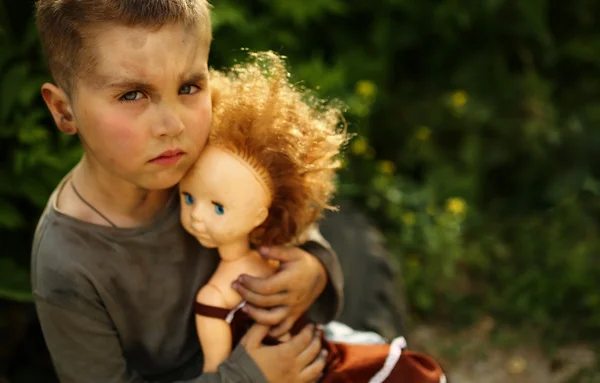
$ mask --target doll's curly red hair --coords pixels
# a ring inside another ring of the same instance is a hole
[[[318,99],[309,92],[292,85],[282,57],[272,52],[250,53],[251,60],[235,66],[227,72],[211,71],[211,85],[213,100],[213,120],[209,143],[230,151],[242,157],[262,175],[266,185],[271,191],[271,204],[267,220],[250,234],[250,240],[255,245],[283,245],[294,241],[319,219],[324,209],[334,209],[330,204],[335,190],[335,172],[340,166],[338,155],[348,140],[341,108]]]

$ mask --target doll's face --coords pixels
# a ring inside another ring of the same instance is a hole
[[[184,228],[191,234],[196,237],[203,246],[210,248],[220,247],[248,237],[249,233],[266,219],[270,202],[270,197],[252,168],[239,157],[212,145],[208,145],[202,152],[196,163],[180,183],[181,213],[181,221]]]

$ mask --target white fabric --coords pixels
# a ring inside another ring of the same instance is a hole
[[[404,337],[398,337],[392,341],[388,355],[384,364],[382,368],[370,379],[369,383],[383,383],[391,373],[400,358],[402,353],[402,349],[406,347],[406,342]]]
[[[247,301],[242,301],[240,304],[230,311],[225,319],[225,321],[230,325],[236,312],[245,306],[246,302]]]
[[[355,330],[348,326],[339,322],[333,321],[321,327],[325,336],[328,341],[351,344],[383,344],[387,343],[384,338],[375,332],[359,331]]]

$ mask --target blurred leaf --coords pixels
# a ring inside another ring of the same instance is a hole
[[[526,1],[520,1],[516,3],[521,11],[523,16],[525,17],[524,23],[532,33],[534,33],[538,41],[539,41],[544,45],[548,45],[551,41],[551,34],[547,26],[547,22],[546,18],[548,14],[548,0],[530,0]]]
[[[31,302],[33,301],[28,270],[21,268],[13,261],[5,257],[0,257],[0,298],[24,302]]]
[[[221,27],[229,25],[235,26],[238,25],[242,25],[248,23],[242,7],[235,5],[228,1],[220,1],[218,7],[216,7],[212,13],[211,21],[212,27],[214,32],[217,32]]]
[[[21,126],[19,130],[19,139],[20,143],[25,144],[34,144],[42,142],[48,139],[48,131],[43,126],[37,125],[37,121],[39,121],[39,113],[37,116],[35,113],[27,116],[28,117],[20,122]],[[37,111],[38,113],[41,111]]]
[[[323,18],[329,14],[338,14],[344,12],[346,8],[346,4],[339,0],[306,0],[302,2],[288,1],[269,1],[268,3],[272,8],[276,15],[284,19],[291,19],[296,25],[304,25],[309,21],[313,21],[317,19]]]
[[[16,208],[8,201],[0,197],[0,228],[4,227],[10,229],[15,229],[19,227],[25,223],[22,216]]]
[[[26,82],[21,86],[19,93],[19,99],[20,103],[24,106],[29,107],[40,97],[40,91],[41,87],[44,82],[50,80],[45,76],[30,76]],[[41,114],[42,110],[37,110],[38,115],[42,116],[46,114],[46,113]]]
[[[13,110],[21,88],[21,85],[25,83],[29,72],[29,65],[26,63],[21,63],[20,65],[16,65],[8,69],[0,80],[0,105],[0,124],[7,120],[9,113]]]
[[[28,178],[21,180],[19,189],[35,206],[42,207],[46,205],[48,198],[52,191],[46,186],[48,185],[43,184],[39,178],[28,177]]]

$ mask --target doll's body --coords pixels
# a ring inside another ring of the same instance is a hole
[[[242,298],[231,286],[233,282],[239,275],[244,274],[259,277],[267,277],[274,273],[275,269],[261,258],[259,254],[254,251],[249,251],[237,260],[229,262],[221,262],[217,269],[207,284],[201,288],[196,297],[196,302],[204,305],[232,310],[242,303]],[[225,360],[231,352],[234,345],[230,326],[223,321],[206,316],[195,315],[197,332],[204,352],[204,372],[215,372],[219,364]]]
[[[276,267],[262,258],[257,251],[251,249],[249,237],[250,232],[266,220],[271,199],[269,191],[256,173],[243,158],[229,151],[209,144],[203,151],[195,165],[180,185],[182,200],[182,223],[185,229],[195,236],[203,246],[218,249],[221,261],[208,283],[199,290],[196,299],[197,303],[231,310],[242,302],[242,298],[231,286],[241,273],[257,277],[268,277],[275,273]],[[196,326],[205,356],[204,372],[214,372],[218,366],[230,353],[230,329],[223,322],[204,316],[196,316]]]
[[[240,275],[245,274],[255,277],[265,278],[274,274],[276,268],[262,259],[256,251],[249,251],[245,254],[241,255],[238,260],[226,262],[221,262],[206,286],[200,289],[196,301],[202,303],[210,303],[216,306],[231,309],[238,306],[242,301],[242,297],[230,286]]]
[[[327,208],[335,187],[335,170],[341,165],[335,158],[348,137],[339,127],[340,119],[339,110],[305,102],[305,93],[293,88],[279,58],[268,54],[266,58],[273,61],[268,77],[263,74],[261,65],[253,64],[238,67],[228,75],[211,72],[211,81],[217,92],[213,93],[213,125],[208,145],[180,185],[182,203],[181,220],[185,229],[199,240],[204,247],[217,248],[222,260],[210,281],[199,290],[195,304],[197,330],[205,358],[205,372],[215,371],[220,363],[226,359],[251,323],[251,319],[241,310],[242,298],[231,286],[241,273],[262,278],[271,275],[277,270],[251,249],[251,245],[285,245],[298,242],[302,235],[320,216],[323,210]],[[390,345],[348,345],[322,340],[323,347],[329,351],[323,382],[330,383],[343,382],[366,383],[398,382],[409,383],[444,383],[445,379],[438,365],[430,357],[404,350],[404,338],[398,338]],[[302,315],[288,335],[296,333],[309,319]],[[271,343],[280,341],[267,337],[266,341]]]

